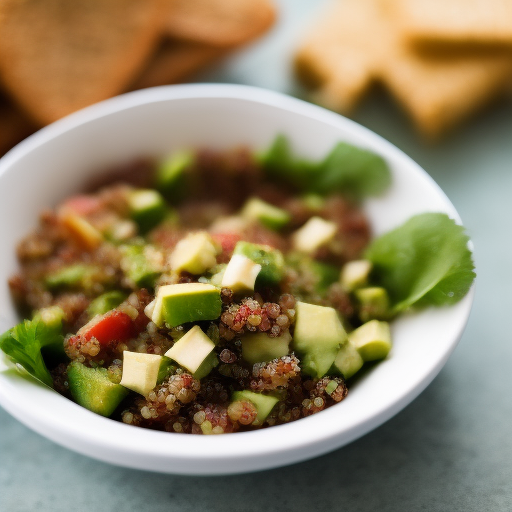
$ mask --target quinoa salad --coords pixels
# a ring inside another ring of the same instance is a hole
[[[466,295],[475,275],[464,229],[444,214],[419,214],[393,231],[375,239],[363,207],[365,197],[385,193],[392,176],[385,161],[377,155],[341,142],[323,160],[316,162],[296,158],[286,137],[279,136],[268,150],[260,154],[242,146],[228,151],[205,149],[176,151],[164,159],[139,159],[106,171],[84,191],[41,213],[38,227],[18,243],[19,272],[8,281],[13,299],[24,320],[0,337],[0,348],[16,365],[59,393],[91,411],[129,425],[177,433],[216,434],[246,431],[284,424],[315,414],[344,400],[353,382],[376,362],[392,356],[391,319],[410,307],[449,306]],[[441,268],[436,258],[443,244],[450,248]]]

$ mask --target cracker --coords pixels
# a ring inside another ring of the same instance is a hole
[[[275,9],[271,0],[173,0],[169,12],[166,23],[166,31],[170,37],[182,39],[214,46],[234,46],[242,44],[264,33],[274,22],[276,15]]]
[[[512,0],[390,0],[398,21],[402,25],[405,35],[417,42],[422,43],[437,42],[454,43],[505,44],[512,45]]]
[[[512,60],[509,54],[495,53],[489,54],[457,53],[446,56],[436,54],[420,55],[406,42],[404,34],[390,15],[386,0],[346,0],[336,3],[326,17],[320,21],[296,55],[296,68],[300,77],[315,88],[314,97],[321,104],[344,113],[351,113],[373,82],[383,83],[403,106],[415,122],[420,132],[431,138],[437,137],[460,122],[477,109],[503,91],[512,74]]]
[[[139,71],[157,45],[161,33],[162,17],[167,3],[162,0],[2,0],[0,8],[0,77],[7,91],[38,123],[46,124],[76,110],[121,92]]]
[[[215,62],[220,58],[225,55],[226,50],[221,48],[198,43],[175,40],[171,40],[163,43],[144,69],[129,88],[134,90],[143,88],[183,82],[191,76]]]
[[[5,97],[0,94],[0,157],[13,146],[35,131],[38,127],[24,113]]]

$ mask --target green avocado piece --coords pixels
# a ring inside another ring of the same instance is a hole
[[[127,245],[121,247],[122,258],[121,261],[121,267],[127,277],[136,287],[152,289],[154,287],[155,281],[161,273],[161,268],[148,258],[148,253],[153,247],[149,245]]]
[[[222,308],[222,301],[220,295],[220,289],[210,284],[202,283],[184,283],[182,284],[167,285],[159,288],[151,317],[153,322],[160,327],[164,322],[171,327],[175,327],[184,323],[205,320],[214,320],[220,317]]]
[[[372,267],[372,263],[368,260],[354,260],[348,262],[343,266],[340,277],[340,282],[344,289],[349,292],[359,288],[367,286],[369,277]]]
[[[262,267],[257,277],[255,286],[271,286],[279,284],[283,277],[284,273],[284,259],[282,253],[277,249],[265,245],[261,245],[243,241],[239,241],[235,246],[233,254],[240,254],[250,259]]]
[[[280,399],[270,395],[265,395],[247,390],[243,390],[241,391],[235,391],[232,396],[232,402],[239,401],[248,401],[254,404],[257,410],[257,421],[262,424]]]
[[[197,369],[193,374],[193,377],[199,380],[205,377],[219,364],[219,360],[216,353],[213,350],[203,361]]]
[[[167,158],[161,161],[156,170],[156,188],[166,197],[174,200],[183,195],[186,184],[186,172],[194,164],[194,154],[189,151],[180,151],[173,154]]]
[[[291,219],[291,215],[286,210],[279,208],[256,197],[248,199],[241,212],[242,217],[251,220],[256,220],[268,228],[277,231],[284,227]]]
[[[166,203],[160,193],[155,190],[149,189],[139,189],[132,192],[128,195],[128,201],[131,217],[137,223],[139,230],[142,234],[146,233],[160,223],[166,216],[168,211]]]
[[[52,290],[62,288],[75,288],[82,287],[86,279],[96,272],[96,268],[92,266],[80,263],[78,263],[60,269],[51,273],[45,277],[45,283],[48,288]]]
[[[293,336],[293,346],[301,358],[301,365],[304,372],[314,377],[321,378],[329,371],[342,344],[346,343],[347,335],[334,308],[303,303],[299,301],[295,305],[296,313],[295,329]]]
[[[349,340],[357,350],[364,361],[371,361],[383,359],[388,355],[392,345],[389,323],[376,320],[371,320],[353,331],[349,335]]]
[[[242,351],[242,358],[250,364],[254,364],[260,362],[266,362],[289,354],[289,345],[292,338],[288,330],[278,337],[272,338],[266,332],[252,333],[248,333],[241,337]]]
[[[80,405],[96,413],[107,417],[111,416],[119,404],[128,394],[128,390],[119,384],[115,384],[109,380],[106,368],[89,368],[78,362],[74,361],[68,365],[68,379],[70,392],[74,400]]]
[[[114,290],[105,293],[99,296],[90,303],[87,309],[87,313],[91,318],[97,315],[102,315],[115,308],[121,304],[127,298],[127,294],[121,291]]]
[[[354,345],[350,340],[350,334],[349,339],[344,345],[342,345],[334,361],[334,365],[335,373],[341,373],[345,379],[348,379],[361,369],[364,363],[363,359]]]
[[[367,322],[372,319],[385,320],[390,317],[390,301],[387,291],[381,287],[368,287],[364,288],[355,289],[354,294],[359,304],[359,317],[362,322]]]

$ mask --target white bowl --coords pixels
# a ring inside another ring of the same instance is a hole
[[[80,189],[85,181],[110,165],[144,155],[160,156],[182,147],[204,147],[227,148],[244,143],[255,149],[267,148],[278,132],[286,134],[299,154],[313,158],[323,157],[340,139],[372,150],[387,159],[393,173],[393,185],[384,196],[367,202],[365,206],[376,234],[384,233],[417,212],[441,211],[460,221],[454,207],[430,177],[415,163],[395,147],[370,131],[345,118],[307,103],[270,91],[236,85],[185,85],[143,90],[109,100],[74,114],[40,131],[16,147],[0,161],[0,229],[3,241],[0,257],[0,328],[2,332],[18,322],[6,282],[17,266],[14,249],[17,240],[35,226],[38,213]],[[347,444],[385,422],[412,401],[433,379],[443,366],[461,336],[469,315],[473,291],[453,307],[430,309],[400,317],[392,325],[394,346],[389,357],[358,381],[344,401],[316,415],[284,425],[258,431],[218,436],[196,436],[152,431],[126,425],[94,414],[33,381],[22,378],[0,361],[0,405],[28,427],[58,443],[86,455],[119,465],[155,471],[185,474],[229,474],[271,468],[314,457]]]

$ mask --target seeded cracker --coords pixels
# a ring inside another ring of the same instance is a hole
[[[483,55],[466,53],[443,56],[433,54],[429,56],[420,55],[406,43],[403,31],[390,14],[389,5],[385,0],[345,0],[336,2],[323,19],[316,26],[296,55],[296,67],[298,75],[314,89],[313,98],[325,106],[344,113],[351,111],[374,82],[382,82],[405,108],[421,132],[429,138],[437,137],[460,122],[474,111],[503,91],[512,73],[512,57],[500,53]]]
[[[3,0],[0,5],[0,77],[7,92],[39,123],[46,124],[85,106],[120,93],[136,75],[154,49],[160,34],[164,4],[163,0]]]
[[[276,15],[273,3],[269,0],[173,0],[166,23],[166,31],[170,37],[193,41],[215,46],[233,46],[242,44],[262,34],[273,24]]]

